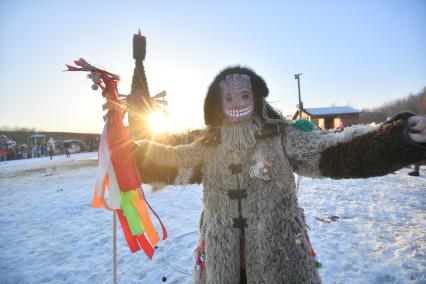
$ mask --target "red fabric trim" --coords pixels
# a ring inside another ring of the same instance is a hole
[[[307,243],[309,247],[309,254],[311,257],[315,257],[316,255],[315,251],[314,251],[309,238],[308,234],[306,232],[305,236],[306,236]]]
[[[108,123],[108,130],[107,142],[109,147],[111,160],[114,168],[119,186],[121,191],[126,192],[140,187],[142,180],[138,171],[131,147],[131,143],[128,137],[128,134],[121,120],[112,121]]]
[[[141,249],[135,237],[131,234],[129,226],[125,217],[123,214],[122,209],[118,209],[115,211],[117,211],[119,219],[125,238],[130,249],[132,253],[134,253]]]
[[[142,197],[145,201],[151,212],[155,215],[158,220],[160,224],[161,225],[163,238],[161,239],[165,240],[167,238],[168,234],[166,229],[160,218],[156,212],[153,209],[150,205],[145,197],[142,187],[140,190]]]
[[[123,114],[121,111],[121,107],[116,105],[119,103],[119,99],[117,90],[116,81],[110,80],[106,82],[108,92],[110,96],[108,99],[112,108],[108,110],[107,141],[111,159],[116,175],[119,186],[121,191],[126,192],[134,189],[140,187],[142,180],[134,158],[128,133],[124,126],[122,119],[123,119]]]
[[[136,236],[136,238],[140,246],[144,251],[150,260],[151,258],[152,260],[153,255],[155,251],[151,244],[149,242],[146,238],[145,235],[141,234],[141,235]]]

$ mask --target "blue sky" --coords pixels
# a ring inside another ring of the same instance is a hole
[[[426,1],[419,0],[395,1],[158,1],[22,1],[0,0],[0,126],[22,126],[54,131],[100,132],[102,128],[102,99],[99,93],[91,91],[90,84],[83,74],[60,72],[73,60],[81,57],[122,77],[119,87],[121,93],[129,93],[134,63],[132,57],[132,35],[140,27],[148,42],[145,64],[151,94],[167,90],[172,129],[203,126],[203,101],[208,86],[218,72],[228,65],[240,64],[251,67],[267,81],[270,91],[269,101],[286,114],[294,112],[297,101],[297,83],[294,79],[293,73],[303,73],[301,80],[302,97],[305,107],[318,107],[334,105],[350,105],[356,108],[375,107],[386,101],[400,98],[419,91],[426,86]]]

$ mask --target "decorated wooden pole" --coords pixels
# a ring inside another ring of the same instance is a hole
[[[113,284],[116,284],[117,282],[117,273],[116,254],[116,219],[117,214],[116,210],[113,210],[113,261],[112,259],[113,267]]]
[[[119,79],[117,75],[95,67],[82,58],[73,62],[76,66],[67,65],[67,71],[80,71],[89,72],[88,77],[93,81],[92,90],[100,88],[103,96],[107,101],[103,107],[107,112],[105,118],[105,124],[99,146],[99,162],[92,204],[93,208],[105,208],[118,216],[126,240],[132,254],[142,249],[150,260],[155,252],[154,247],[160,239],[150,216],[149,210],[157,217],[161,226],[163,240],[167,238],[167,231],[158,216],[153,210],[147,201],[141,187],[142,181],[141,174],[138,169],[133,153],[132,143],[127,130],[123,124],[124,110],[117,86]],[[115,217],[113,217],[113,281],[116,281],[116,252]],[[109,190],[109,205],[104,197],[107,189]]]
[[[148,139],[152,137],[152,132],[149,126],[149,121],[148,123],[149,116],[153,109],[152,101],[150,95],[143,61],[145,60],[146,52],[146,37],[142,35],[139,28],[138,33],[133,35],[133,57],[135,61],[135,65],[131,87],[131,92],[126,100],[128,111],[129,132],[133,139]]]

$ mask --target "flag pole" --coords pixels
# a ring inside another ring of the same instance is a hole
[[[113,257],[112,261],[113,265],[113,284],[116,284],[117,282],[117,274],[116,267],[117,269],[116,260],[116,214],[117,216],[116,210],[113,210]]]

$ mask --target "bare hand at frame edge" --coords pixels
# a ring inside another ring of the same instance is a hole
[[[412,116],[407,119],[409,130],[409,135],[412,140],[419,143],[426,143],[426,116],[424,115],[418,115],[416,116]]]

